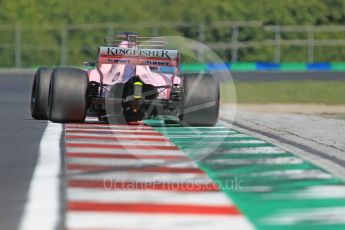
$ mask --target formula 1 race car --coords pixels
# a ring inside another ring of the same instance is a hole
[[[97,116],[100,121],[124,123],[158,117],[163,119],[168,123],[179,123],[186,126],[213,126],[217,122],[219,110],[219,81],[210,74],[196,73],[181,74],[179,70],[180,60],[180,52],[176,50],[169,50],[161,48],[166,41],[161,37],[146,41],[133,32],[122,32],[117,35],[120,40],[114,38],[106,39],[106,45],[98,47],[98,59],[96,63],[86,63],[91,69],[82,69],[61,67],[53,68],[42,67],[37,70],[33,83],[31,101],[31,114],[33,118],[41,120],[48,119],[53,122],[65,123],[74,122],[83,122],[87,115]]]

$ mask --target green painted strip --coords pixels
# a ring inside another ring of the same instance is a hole
[[[307,69],[307,64],[305,63],[282,63],[280,66],[280,70],[283,71],[306,71]]]
[[[163,134],[195,160],[199,167],[207,173],[234,202],[241,212],[259,229],[297,230],[312,229],[345,229],[345,194],[339,195],[332,193],[332,187],[321,194],[316,192],[311,196],[309,191],[318,188],[327,188],[333,185],[345,189],[344,181],[331,175],[327,172],[291,153],[282,150],[268,143],[258,144],[241,143],[233,144],[233,140],[260,140],[254,137],[235,139],[230,136],[242,134],[226,127],[220,128],[219,126],[213,130],[220,129],[231,133],[220,139],[216,138],[203,137],[203,135],[211,136],[213,128],[165,127],[161,120],[148,120],[147,123]],[[200,160],[200,152],[211,146],[216,148],[209,154]],[[216,146],[211,142],[215,140],[221,140],[221,144]]]
[[[231,71],[253,71],[257,70],[256,65],[256,63],[246,62],[242,62],[240,63],[235,63],[231,64]]]
[[[334,62],[336,63],[331,63],[331,70],[334,71],[345,71],[345,63],[341,62]]]
[[[181,66],[180,67],[182,72],[192,72],[205,71],[206,73],[207,69],[207,66],[202,64],[181,64]]]

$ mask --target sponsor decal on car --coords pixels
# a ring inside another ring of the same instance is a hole
[[[114,56],[135,57],[150,57],[159,58],[170,59],[174,59],[178,57],[178,51],[176,50],[155,49],[140,49],[130,48],[110,47],[100,47],[100,56]]]

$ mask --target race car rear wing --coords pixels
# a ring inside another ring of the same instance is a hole
[[[99,49],[99,53],[98,64],[124,64],[143,65],[163,67],[174,67],[179,68],[180,54],[178,50],[154,49],[147,49],[127,48],[123,48],[111,46],[100,46]]]

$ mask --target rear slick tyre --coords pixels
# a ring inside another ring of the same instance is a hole
[[[219,81],[209,74],[187,74],[182,76],[184,93],[183,100],[183,104],[181,110],[180,120],[180,124],[184,126],[213,126],[217,123],[219,112],[219,100],[220,96],[219,87]]]
[[[53,72],[51,77],[50,86],[49,96],[48,111],[48,116],[50,121],[59,123],[82,122],[85,120],[87,108],[87,95],[88,79],[88,75],[86,71],[80,69],[70,68],[56,68]]]
[[[53,68],[40,67],[37,71],[36,71],[33,82],[31,97],[31,115],[34,119],[41,120],[47,120],[48,118],[47,114],[48,110],[48,103],[49,89],[51,73],[53,72]]]

